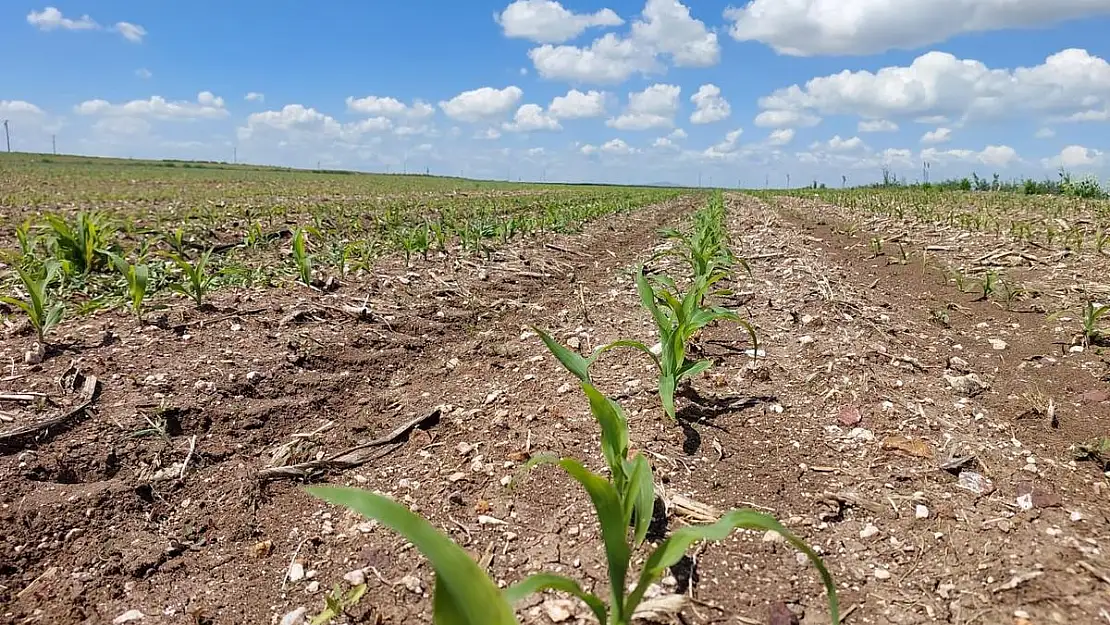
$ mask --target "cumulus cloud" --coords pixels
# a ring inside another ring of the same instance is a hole
[[[893,122],[886,120],[860,120],[857,125],[857,131],[863,133],[890,132],[896,132],[900,127]]]
[[[641,130],[672,126],[679,106],[680,87],[676,85],[662,84],[656,83],[639,92],[633,92],[628,95],[629,103],[625,110],[617,117],[607,120],[606,124],[611,127],[623,130]]]
[[[728,8],[724,16],[733,23],[729,31],[732,37],[741,41],[761,41],[783,54],[801,56],[824,55],[862,55],[879,53],[891,49],[912,49],[939,42],[959,34],[1016,28],[1035,28],[1072,19],[1110,13],[1110,4],[1101,0],[955,0],[908,1],[904,0],[752,0],[741,8]]]
[[[863,141],[858,137],[852,137],[845,140],[838,135],[836,135],[826,142],[814,142],[810,147],[811,150],[823,149],[832,152],[854,152],[862,150],[866,147]]]
[[[381,116],[364,119],[345,124],[328,115],[301,104],[289,104],[278,110],[270,110],[251,114],[247,118],[246,125],[236,129],[240,141],[269,139],[300,144],[318,144],[323,140],[334,142],[355,143],[361,140],[366,134],[379,134],[393,129],[393,121],[387,117]]]
[[[707,29],[704,23],[692,17],[687,7],[677,0],[647,0],[639,19],[632,23],[630,32],[624,36],[608,33],[585,47],[547,44],[530,50],[529,56],[540,76],[549,79],[598,84],[609,84],[622,82],[634,74],[650,74],[661,70],[660,57],[668,58],[674,65],[682,67],[706,67],[716,64],[721,56],[717,34]]]
[[[609,141],[602,145],[600,149],[603,152],[616,155],[628,155],[636,153],[640,150],[631,147],[631,146],[621,139],[617,138]]]
[[[940,150],[933,148],[927,148],[921,151],[920,159],[927,162],[944,164],[956,162],[987,165],[994,167],[1006,167],[1020,160],[1018,153],[1012,147],[1003,145],[990,145],[978,152],[965,149]]]
[[[757,115],[754,121],[755,125],[759,127],[774,128],[795,127],[809,127],[817,125],[821,121],[820,117],[802,111],[781,109],[764,111]]]
[[[265,94],[258,92],[249,92],[244,96],[244,100],[250,102],[256,102],[261,103],[265,101]]]
[[[783,128],[781,129],[777,129],[771,132],[768,138],[767,143],[774,146],[780,146],[788,144],[794,139],[796,130],[789,128]]]
[[[589,28],[621,26],[624,22],[613,10],[605,8],[592,13],[574,13],[553,0],[516,0],[507,6],[501,13],[494,16],[495,20],[502,28],[505,36],[513,38],[522,38],[541,43],[561,43],[577,37]]]
[[[715,84],[704,84],[690,99],[696,108],[689,121],[695,124],[707,124],[723,120],[730,116],[731,112],[730,104],[721,95],[721,91]]]
[[[133,43],[141,43],[148,32],[141,26],[133,23],[122,21],[107,29],[94,20],[87,14],[75,19],[65,17],[59,9],[51,6],[39,11],[32,11],[26,16],[26,20],[29,24],[42,31],[66,30],[70,31],[95,30],[107,30],[114,31]]]
[[[742,129],[736,129],[727,133],[722,141],[706,149],[700,156],[709,159],[730,159],[735,158],[740,137],[742,133]]]
[[[76,20],[64,17],[60,10],[51,6],[39,11],[32,10],[26,17],[28,23],[42,31],[61,30],[97,30],[101,26],[88,15],[83,15]]]
[[[885,67],[874,73],[866,71],[846,71],[812,79],[803,86],[795,85],[778,90],[759,100],[760,107],[777,118],[805,115],[857,115],[869,120],[903,117],[930,123],[943,123],[943,119],[954,117],[962,120],[996,118],[1019,115],[1065,115],[1106,106],[1110,101],[1110,63],[1081,49],[1069,49],[1049,56],[1042,65],[1009,69],[993,69],[978,61],[959,59],[948,53],[930,52],[918,57],[908,66]]]
[[[939,127],[934,130],[926,132],[920,139],[921,143],[930,144],[938,144],[948,142],[951,138],[951,129],[944,127]]]
[[[548,108],[549,113],[557,119],[578,119],[599,117],[605,114],[606,93],[592,90],[585,93],[572,88],[565,96],[557,96],[553,99]]]
[[[121,22],[114,24],[116,25],[112,28],[127,40],[133,43],[141,43],[147,34],[147,31],[142,26],[128,22]]]
[[[208,91],[201,91],[195,102],[183,101],[169,101],[161,96],[155,95],[146,100],[134,100],[120,104],[113,104],[101,98],[82,102],[75,107],[75,112],[81,115],[145,117],[168,120],[213,119],[227,118],[228,112],[223,99]]]
[[[347,109],[352,112],[366,115],[415,120],[424,119],[433,115],[435,111],[433,106],[417,98],[411,105],[406,104],[395,98],[370,95],[362,98],[356,98],[350,95],[346,99]]]
[[[44,115],[44,111],[37,106],[29,102],[18,100],[0,100],[0,116],[5,117],[39,116]]]
[[[505,131],[514,132],[551,131],[560,130],[561,126],[556,118],[544,111],[543,107],[536,104],[525,104],[518,108],[512,121],[504,123],[502,127]]]
[[[135,75],[139,78],[145,80],[152,78],[153,74],[149,69],[144,68],[140,68],[135,71]]]
[[[439,106],[448,117],[455,120],[474,123],[494,117],[503,116],[515,107],[523,95],[522,90],[515,86],[510,86],[503,89],[496,89],[489,87],[485,87],[460,93],[450,100],[440,102]]]
[[[1035,138],[1042,139],[1047,139],[1052,138],[1056,136],[1056,132],[1052,129],[1047,127],[1043,127],[1038,129],[1034,135]]]
[[[1041,160],[1044,166],[1053,169],[1090,168],[1103,166],[1105,159],[1105,155],[1103,151],[1078,145],[1070,145],[1062,149],[1058,155]]]

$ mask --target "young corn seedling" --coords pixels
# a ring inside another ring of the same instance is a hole
[[[206,267],[212,252],[211,248],[200,256],[194,263],[190,263],[183,255],[175,254],[168,255],[169,259],[181,270],[185,279],[183,283],[175,283],[168,285],[171,290],[192,299],[197,307],[201,308],[205,296],[208,292],[214,280],[214,276],[210,275],[206,272]]]
[[[1083,341],[1085,346],[1098,343],[1103,340],[1103,333],[1099,326],[1102,318],[1110,313],[1110,305],[1099,305],[1093,302],[1088,301],[1083,310],[1082,315],[1082,323]]]
[[[998,273],[993,271],[987,271],[983,279],[980,284],[981,292],[980,300],[989,300],[992,295],[997,291],[998,279]]]
[[[298,228],[294,233],[292,245],[292,254],[294,262],[297,268],[300,279],[305,285],[312,286],[312,261],[307,252],[306,243],[306,231],[302,228]]]
[[[113,254],[111,258],[116,268],[124,277],[126,286],[126,294],[129,299],[129,305],[139,324],[143,323],[144,302],[146,298],[149,284],[149,267],[138,262],[131,264],[121,257]]]
[[[539,460],[531,464],[556,463],[587,491],[599,523],[607,561],[609,582],[608,603],[569,577],[548,573],[535,573],[502,592],[462,548],[408,508],[383,496],[347,487],[309,487],[308,492],[326,501],[343,506],[374,519],[404,537],[428,559],[434,571],[433,622],[437,625],[518,625],[512,606],[531,595],[547,590],[562,591],[585,603],[600,625],[630,625],[650,586],[659,580],[668,569],[678,563],[695,543],[705,540],[722,541],[738,528],[777,532],[809,558],[817,568],[828,593],[828,606],[831,623],[839,623],[839,607],[835,585],[822,560],[812,549],[770,516],[748,509],[731,510],[714,524],[682,527],[662,542],[646,559],[634,585],[628,585],[635,549],[642,544],[647,529],[636,509],[645,504],[644,492],[653,505],[653,478],[649,464],[641,454],[633,458],[635,480],[640,486],[630,488],[623,498],[617,483],[591,471],[576,459]],[[615,402],[583,383],[596,417],[603,424],[608,417],[603,414],[614,410]]]
[[[29,270],[17,267],[17,273],[27,294],[26,298],[2,296],[0,300],[10,305],[17,307],[25,312],[40,344],[46,346],[45,337],[62,319],[65,309],[64,303],[52,300],[49,291],[49,285],[58,278],[61,271],[58,261],[50,260],[44,264],[41,274],[33,273]]]
[[[102,268],[110,254],[111,238],[115,230],[106,219],[94,213],[79,212],[72,224],[60,216],[54,215],[45,215],[48,226],[48,238],[55,257],[63,264],[62,268],[67,274],[72,273],[84,275]]]

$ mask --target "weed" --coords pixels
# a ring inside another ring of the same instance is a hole
[[[367,587],[364,582],[344,592],[337,583],[333,588],[324,598],[325,602],[325,609],[311,619],[310,625],[324,625],[332,620],[345,614],[347,610],[357,605],[367,591]]]

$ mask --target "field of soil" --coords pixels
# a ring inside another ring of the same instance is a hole
[[[432,571],[411,545],[377,524],[308,496],[305,482],[349,485],[389,494],[432,521],[505,584],[542,569],[574,576],[588,588],[605,588],[604,554],[590,502],[577,484],[552,468],[522,469],[538,455],[572,456],[601,468],[597,426],[583,397],[531,328],[539,326],[582,353],[621,337],[654,341],[652,320],[639,304],[632,273],[639,264],[663,271],[681,261],[662,255],[661,228],[685,228],[707,194],[692,193],[654,205],[590,220],[577,232],[516,239],[482,254],[386,255],[364,274],[340,278],[332,291],[296,285],[220,288],[202,310],[174,302],[140,327],[125,311],[104,309],[65,320],[44,363],[23,364],[31,338],[10,310],[0,348],[0,528],[0,623],[297,624],[321,612],[331,589],[366,583],[366,595],[332,623],[430,624]],[[842,622],[883,624],[1110,623],[1110,458],[1078,448],[1110,433],[1110,363],[1097,345],[1078,341],[1080,288],[1094,294],[1110,260],[1090,252],[1006,268],[1027,290],[1007,305],[959,290],[947,273],[1011,243],[999,236],[858,215],[818,200],[730,193],[725,196],[733,248],[752,268],[733,275],[727,302],[758,329],[760,357],[752,360],[749,335],[733,323],[707,327],[698,347],[715,365],[680,393],[676,423],[661,411],[651,361],[633,351],[612,352],[596,364],[595,380],[629,415],[632,446],[648,455],[668,504],[683,496],[720,510],[747,506],[772,514],[822,554],[839,588]],[[659,616],[662,623],[828,623],[824,592],[816,571],[776,534],[740,531],[724,542],[699,546],[662,581],[662,588],[691,598],[681,613]],[[587,608],[552,593],[517,606],[523,624],[594,623]],[[653,539],[689,521],[669,507]]]

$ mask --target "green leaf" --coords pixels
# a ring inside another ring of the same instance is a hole
[[[624,462],[627,456],[629,437],[627,420],[620,405],[604,395],[589,383],[583,382],[581,386],[589,401],[592,414],[599,423],[601,431],[601,445],[604,456],[612,474],[618,490],[623,489],[625,479],[624,470]]]
[[[688,361],[683,364],[676,377],[680,381],[686,377],[692,377],[707,370],[712,366],[712,362],[708,360],[701,360],[699,361]]]
[[[598,518],[607,558],[612,598],[613,622],[624,623],[631,612],[625,613],[623,606],[624,589],[631,552],[626,539],[626,529],[620,497],[614,485],[601,476],[590,471],[575,459],[565,458],[557,462],[567,473],[584,487],[590,497]]]
[[[664,333],[670,325],[670,323],[659,309],[655,302],[655,293],[644,275],[643,268],[640,268],[636,275],[635,279],[639,296],[643,307],[651,313],[652,317],[656,324],[660,334]]]
[[[659,383],[659,392],[663,408],[667,416],[672,420],[676,420],[676,415],[674,399],[676,388],[676,380],[673,376],[664,374],[660,376]]]
[[[677,530],[650,555],[642,570],[636,587],[627,599],[624,612],[631,614],[640,603],[649,585],[659,579],[667,569],[677,563],[694,543],[704,540],[720,541],[726,538],[737,528],[777,532],[808,557],[818,570],[827,591],[830,620],[833,625],[839,625],[839,606],[835,583],[820,557],[806,544],[790,532],[772,517],[749,509],[737,509],[727,513],[717,522],[709,525],[689,526]]]
[[[586,603],[600,624],[608,623],[607,609],[604,603],[595,595],[585,592],[576,581],[563,576],[547,573],[539,573],[530,576],[508,588],[504,591],[504,595],[509,604],[514,604],[533,594],[548,590],[554,590],[566,593]]]
[[[590,362],[579,354],[566,347],[552,337],[546,332],[534,326],[534,329],[547,347],[564,367],[581,381],[588,384],[590,381],[588,369]]]
[[[654,512],[655,495],[652,471],[649,461],[643,454],[639,454],[627,463],[626,472],[629,476],[628,484],[624,500],[626,525],[634,521],[634,545],[638,546],[645,540]]]
[[[410,542],[428,559],[436,573],[433,620],[438,625],[518,625],[510,605],[505,601],[497,587],[463,549],[421,517],[412,512],[406,507],[388,498],[355,488],[335,487],[308,487],[307,492],[330,503],[343,506],[377,521],[401,535]]]

